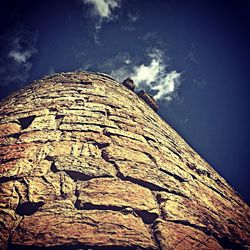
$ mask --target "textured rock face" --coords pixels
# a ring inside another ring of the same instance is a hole
[[[132,79],[128,77],[128,78],[125,79],[122,84],[128,88],[129,89],[133,91],[134,91],[135,87],[135,85]]]
[[[58,74],[35,82],[3,101],[0,107],[1,122],[0,127],[0,245],[2,249],[162,249],[246,249],[250,246],[249,231],[249,208],[224,180],[167,124],[141,99],[129,89],[104,75],[83,72]]]

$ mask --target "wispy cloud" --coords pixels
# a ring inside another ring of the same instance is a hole
[[[151,31],[153,32],[148,32],[144,34],[143,35],[138,37],[141,42],[143,42],[146,46],[150,47],[161,48],[161,50],[165,50],[167,46],[166,42],[161,39],[156,31]]]
[[[206,81],[203,80],[199,78],[200,79],[193,79],[194,84],[195,83],[198,88],[204,88],[206,85],[207,84]]]
[[[109,59],[106,63],[102,65],[101,69],[112,75],[116,79],[119,81],[123,81],[126,77],[130,77],[134,80],[137,89],[143,89],[149,92],[153,95],[156,100],[161,101],[165,101],[169,102],[178,97],[178,90],[181,83],[181,77],[182,73],[175,70],[170,70],[164,59],[165,58],[164,51],[159,49],[154,48],[148,51],[145,56],[145,60],[148,63],[139,63],[135,61],[128,53],[121,53],[112,59]]]
[[[131,74],[131,78],[134,79],[138,86],[138,87],[147,89],[153,92],[155,100],[164,100],[171,101],[173,98],[175,93],[180,85],[180,80],[181,74],[175,70],[171,71],[167,71],[167,66],[163,60],[164,52],[158,49],[153,49],[152,52],[148,53],[148,57],[151,59],[149,65],[142,64],[133,68],[133,73]]]
[[[37,53],[37,49],[35,47],[37,42],[38,36],[38,32],[32,32],[25,28],[21,24],[16,27],[11,29],[0,37],[2,49],[0,64],[0,73],[1,81],[0,85],[5,86],[11,84],[22,84],[28,79],[30,70],[32,68],[32,64],[31,60],[33,56]]]
[[[128,15],[128,19],[130,23],[134,23],[138,21],[139,20],[139,16],[138,12],[133,12],[135,13],[129,12]]]
[[[22,63],[26,63],[28,59],[29,60],[37,51],[36,49],[32,48],[32,49],[24,51],[20,51],[16,50],[15,49],[10,51],[8,55],[10,58],[14,59],[17,63],[21,64]]]
[[[156,90],[157,92],[154,96],[154,97],[156,100],[167,99],[165,100],[170,101],[173,99],[175,92],[179,87],[181,83],[180,81],[181,77],[181,73],[180,73],[175,70],[168,72],[163,78],[158,79],[159,82],[154,86],[152,86],[152,90]]]
[[[191,43],[190,48],[186,57],[184,58],[192,62],[193,63],[198,65],[199,63],[199,62],[196,55],[195,51],[195,47],[194,43]]]
[[[120,6],[120,1],[118,0],[83,0],[81,1],[85,4],[89,4],[92,6],[91,13],[92,16],[107,20],[112,20],[114,17],[112,11]]]
[[[113,21],[117,19],[117,17],[114,12],[121,7],[121,0],[81,0],[81,3],[85,5],[84,6],[88,5],[90,7],[89,12],[86,12],[84,7],[85,16],[91,17],[95,24],[95,31],[94,36],[96,44],[97,43],[99,43],[98,36],[99,33],[103,23]]]
[[[181,119],[178,121],[183,124],[187,124],[189,122],[190,118],[186,117],[187,118]]]
[[[135,30],[135,24],[140,18],[138,11],[129,11],[131,12],[127,12],[125,16],[123,18],[123,25],[120,27],[124,30],[130,32]]]

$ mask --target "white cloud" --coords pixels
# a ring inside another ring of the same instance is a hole
[[[153,89],[151,90],[156,90],[159,92],[153,97],[157,100],[166,99],[167,101],[171,101],[172,99],[171,94],[173,94],[175,90],[179,87],[181,83],[180,82],[181,73],[179,73],[174,70],[166,74],[166,76],[161,79],[159,79],[159,83],[151,88]]]
[[[83,0],[83,3],[92,5],[93,9],[92,9],[91,13],[93,16],[97,16],[101,18],[102,19],[104,18],[108,20],[112,20],[113,19],[112,15],[112,11],[120,6],[120,1],[118,0]]]
[[[130,76],[140,88],[145,88],[155,93],[153,95],[156,100],[161,100],[172,101],[180,84],[181,73],[179,73],[175,70],[167,72],[167,66],[164,62],[163,57],[164,55],[162,50],[155,49],[147,55],[151,58],[151,62],[147,65],[142,64],[134,67],[134,72]]]
[[[164,52],[159,49],[154,49],[146,54],[146,59],[148,59],[148,63],[143,63],[139,64],[133,62],[132,58],[130,58],[128,54],[121,54],[117,55],[114,59],[108,61],[105,65],[104,70],[116,79],[121,82],[126,78],[129,77],[133,79],[136,85],[136,89],[143,89],[149,92],[153,95],[156,100],[160,101],[164,100],[169,102],[178,97],[177,91],[181,83],[181,73],[175,70],[169,71],[168,66],[164,61]],[[129,59],[131,63],[128,64],[124,61],[126,55]],[[120,64],[117,62],[122,59]]]
[[[131,63],[130,59],[126,59],[125,62],[125,64],[130,64]]]
[[[36,50],[32,49],[33,50],[27,50],[22,52],[22,51],[15,50],[11,50],[8,55],[8,56],[16,61],[16,62],[21,64],[22,63],[26,63],[26,61],[32,57],[32,55],[36,53]]]
[[[81,0],[81,3],[85,4],[90,6],[90,11],[89,13],[84,10],[85,16],[89,16],[87,15],[90,14],[90,16],[94,22],[95,24],[95,30],[93,34],[94,39],[95,43],[100,44],[100,42],[98,36],[104,22],[108,22],[113,21],[117,19],[117,17],[114,12],[115,10],[120,8],[121,6],[121,0]]]
[[[148,57],[152,60],[151,61],[149,64],[149,65],[142,64],[133,68],[134,71],[132,76],[134,80],[135,81],[139,84],[144,83],[142,82],[149,83],[154,82],[157,78],[164,70],[165,66],[162,59],[162,51],[158,49],[154,49],[154,50],[148,53]]]
[[[152,59],[151,63],[148,65],[147,66],[143,64],[138,66],[135,66],[134,69],[133,77],[134,81],[139,83],[146,82],[152,82],[156,80],[158,74],[163,70],[163,66],[161,64],[159,60],[153,59]]]

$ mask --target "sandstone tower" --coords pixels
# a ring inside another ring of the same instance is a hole
[[[234,190],[166,123],[141,99],[132,91],[106,75],[83,72],[56,74],[36,81],[2,101],[0,108],[0,142],[0,245],[2,249],[101,249],[158,249],[162,250],[175,249],[246,249],[250,247],[249,230],[250,218],[249,208]]]

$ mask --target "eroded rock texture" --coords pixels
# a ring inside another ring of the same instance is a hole
[[[113,80],[106,75],[82,72],[57,74],[35,82],[4,100],[0,108],[1,121],[0,128],[0,140],[1,144],[0,155],[0,242],[2,249],[160,249],[247,249],[249,245],[249,208],[227,183],[167,124],[141,99],[129,89]]]

